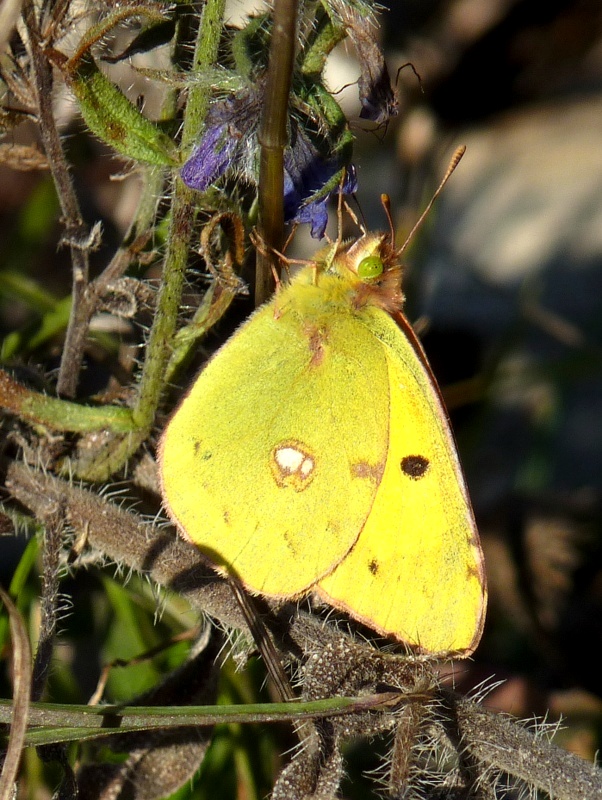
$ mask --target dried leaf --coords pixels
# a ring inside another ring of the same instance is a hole
[[[39,151],[36,147],[27,145],[9,144],[0,144],[0,163],[13,169],[21,171],[43,170],[48,169],[48,163],[44,154]]]
[[[398,113],[398,101],[392,86],[382,51],[376,37],[377,30],[373,23],[373,19],[367,8],[361,2],[351,3],[340,0],[330,0],[330,4],[342,21],[357,52],[361,73],[358,83],[361,106],[360,117],[383,124]]]

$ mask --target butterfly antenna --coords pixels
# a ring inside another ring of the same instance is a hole
[[[397,71],[396,79],[395,84],[397,86],[399,79],[400,74],[402,70],[408,67],[411,68],[412,71],[417,80],[422,94],[425,94],[421,76],[420,75],[412,62],[406,62],[399,67]]]
[[[388,221],[389,227],[391,246],[394,246],[395,238],[395,232],[394,225],[391,212],[391,204],[389,195],[383,193],[381,196],[381,203],[385,212]]]
[[[405,250],[419,228],[430,211],[434,203],[437,199],[466,151],[466,147],[463,145],[456,149],[453,155],[445,174],[433,196],[411,230],[403,244],[397,252],[398,256]]]

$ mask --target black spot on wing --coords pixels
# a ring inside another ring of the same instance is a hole
[[[415,480],[421,479],[428,471],[430,464],[429,460],[425,456],[419,455],[411,455],[404,457],[401,461],[401,468],[403,473],[407,476]]]

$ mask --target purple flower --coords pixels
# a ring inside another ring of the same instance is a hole
[[[181,169],[181,177],[184,183],[195,190],[205,191],[218,177],[222,176],[229,166],[234,156],[237,144],[236,139],[230,135],[226,124],[208,129],[190,158]]]
[[[328,201],[331,196],[339,191],[342,166],[336,160],[324,161],[318,155],[308,162],[305,169],[298,169],[298,164],[291,165],[291,159],[286,157],[292,152],[287,150],[285,154],[284,197],[284,207],[285,221],[311,225],[311,237],[318,239],[323,238],[328,220]],[[342,187],[343,194],[351,194],[357,190],[357,180],[354,167],[348,167]],[[330,183],[332,187],[324,192],[324,188]]]
[[[258,92],[247,90],[215,103],[207,115],[204,133],[199,144],[181,169],[181,177],[185,184],[200,191],[204,191],[220,177],[227,172],[248,178],[248,165],[244,163],[248,150],[249,137],[253,137],[255,142],[260,112],[260,97]]]
[[[261,112],[262,94],[258,89],[248,89],[213,105],[206,119],[205,131],[199,144],[181,170],[181,177],[185,184],[200,191],[205,191],[219,178],[225,174],[257,184],[259,153],[257,134]],[[323,158],[317,145],[301,127],[302,119],[291,117],[291,143],[284,151],[284,202],[285,222],[310,223],[312,238],[323,238],[328,218],[327,199],[338,190],[344,166],[340,158]],[[348,167],[343,187],[345,194],[355,191],[357,183],[354,170]],[[326,149],[327,142],[323,140],[319,143]]]

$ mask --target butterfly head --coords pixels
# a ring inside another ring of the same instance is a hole
[[[377,305],[391,313],[401,310],[404,299],[401,289],[401,268],[389,234],[379,233],[366,233],[360,239],[345,247],[337,254],[333,266],[342,277],[348,277],[354,288],[354,306],[359,307],[366,305]]]

